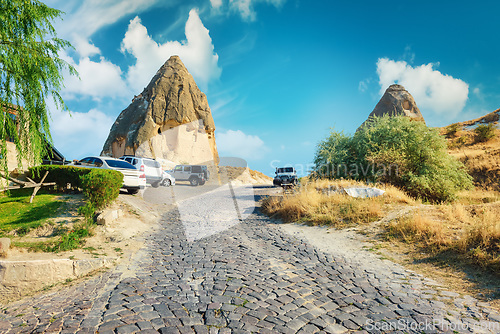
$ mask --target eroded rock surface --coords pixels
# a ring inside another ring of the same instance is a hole
[[[389,86],[382,97],[368,117],[368,120],[363,123],[360,128],[367,124],[371,117],[380,117],[385,115],[396,116],[405,116],[416,120],[425,122],[423,117],[412,95],[401,85],[395,84]]]
[[[218,154],[214,137],[215,125],[205,94],[200,91],[194,80],[178,56],[172,56],[158,71],[149,84],[118,117],[112,127],[101,154],[117,157],[127,154],[168,160],[178,163],[199,163],[207,161],[218,161]]]

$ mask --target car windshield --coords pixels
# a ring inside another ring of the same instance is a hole
[[[134,166],[127,162],[122,160],[116,160],[106,159],[105,161],[108,165],[109,167],[114,168],[132,169],[136,169]]]
[[[284,168],[278,168],[278,173],[293,173],[294,171],[293,167],[288,167]]]

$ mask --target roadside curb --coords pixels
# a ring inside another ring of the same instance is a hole
[[[4,260],[0,261],[0,293],[2,301],[10,299],[17,299],[55,284],[79,278],[99,269],[104,268],[110,268],[116,264],[116,258],[99,258],[97,259],[83,259],[79,260],[61,259],[21,261],[10,261]]]

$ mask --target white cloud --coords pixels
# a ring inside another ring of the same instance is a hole
[[[232,9],[238,11],[242,17],[242,18],[250,20],[255,20],[256,15],[255,12],[252,7],[252,0],[230,0],[230,5]]]
[[[229,0],[229,5],[231,10],[239,12],[242,18],[246,20],[252,21],[256,19],[256,13],[254,9],[254,4],[259,3],[264,3],[273,5],[277,8],[280,8],[287,0]]]
[[[434,112],[438,114],[444,114],[450,117],[455,116],[463,110],[468,98],[469,86],[466,82],[435,70],[432,63],[415,67],[413,67],[404,61],[396,61],[385,58],[379,58],[377,64],[377,73],[379,77],[380,91],[382,95],[389,85],[396,83],[403,85],[412,95],[420,109],[426,109]]]
[[[222,0],[210,0],[210,1],[212,8],[217,9],[219,9],[222,5]]]
[[[219,78],[221,73],[221,69],[218,65],[218,56],[214,51],[214,47],[208,30],[204,26],[198,15],[197,11],[193,9],[189,12],[189,17],[186,23],[185,28],[186,41],[181,42],[175,41],[170,41],[163,44],[159,44],[152,39],[148,34],[146,27],[142,25],[141,20],[137,17],[130,21],[128,29],[122,42],[122,51],[131,53],[136,59],[136,64],[129,67],[127,75],[128,84],[136,91],[141,91],[149,82],[156,72],[171,55],[179,55],[181,59],[197,82],[204,86],[211,80]]]
[[[225,132],[216,133],[216,139],[218,150],[220,155],[232,156],[242,158],[248,160],[257,160],[263,157],[264,154],[269,151],[265,144],[258,136],[246,134],[240,130],[228,130]]]
[[[360,92],[364,92],[368,89],[368,85],[371,81],[372,80],[368,78],[368,79],[363,80],[359,82],[358,89]]]
[[[404,50],[403,58],[411,64],[414,62],[416,56],[414,52],[412,50],[411,46],[407,45]]]
[[[66,61],[73,65],[78,72],[80,77],[65,75],[65,87],[63,91],[64,98],[71,98],[77,95],[84,95],[92,97],[95,100],[99,100],[104,97],[112,97],[110,98],[122,97],[131,95],[130,91],[127,87],[125,81],[121,78],[122,73],[121,68],[107,60],[102,56],[98,62],[92,60],[88,57],[80,58],[77,64],[71,57],[63,55]]]
[[[305,141],[301,143],[301,146],[308,147],[313,146],[313,143],[309,141]]]
[[[91,41],[79,35],[74,34],[73,39],[73,45],[81,57],[87,57],[95,55],[101,54],[101,50],[91,43]]]
[[[49,6],[62,10],[66,13],[63,17],[63,21],[56,23],[57,31],[65,38],[71,38],[76,35],[82,38],[87,39],[97,31],[104,27],[114,23],[126,15],[135,14],[145,11],[157,4],[167,5],[175,2],[171,0],[92,0],[78,1],[56,0],[46,0],[45,3]],[[71,32],[70,36],[64,35]]]
[[[75,112],[70,113],[60,111],[52,112],[50,124],[52,137],[56,148],[63,153],[67,160],[79,159],[89,155],[99,155],[113,123],[114,119],[100,111],[92,108],[89,112],[85,113]]]

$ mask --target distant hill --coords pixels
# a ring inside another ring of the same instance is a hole
[[[473,176],[476,187],[500,191],[500,131],[498,128],[498,123],[500,119],[500,108],[488,114],[473,120],[451,124],[446,127],[440,128],[440,132],[448,139],[449,153],[455,156],[464,163],[471,175]],[[481,125],[487,125],[492,124],[497,128],[495,131],[495,137],[486,142],[477,142],[474,129]]]
[[[221,180],[224,184],[230,180],[233,184],[242,185],[247,185],[251,184],[256,185],[268,185],[272,184],[273,180],[272,178],[258,171],[252,170],[248,168],[242,167],[219,166],[219,171],[221,176]]]

